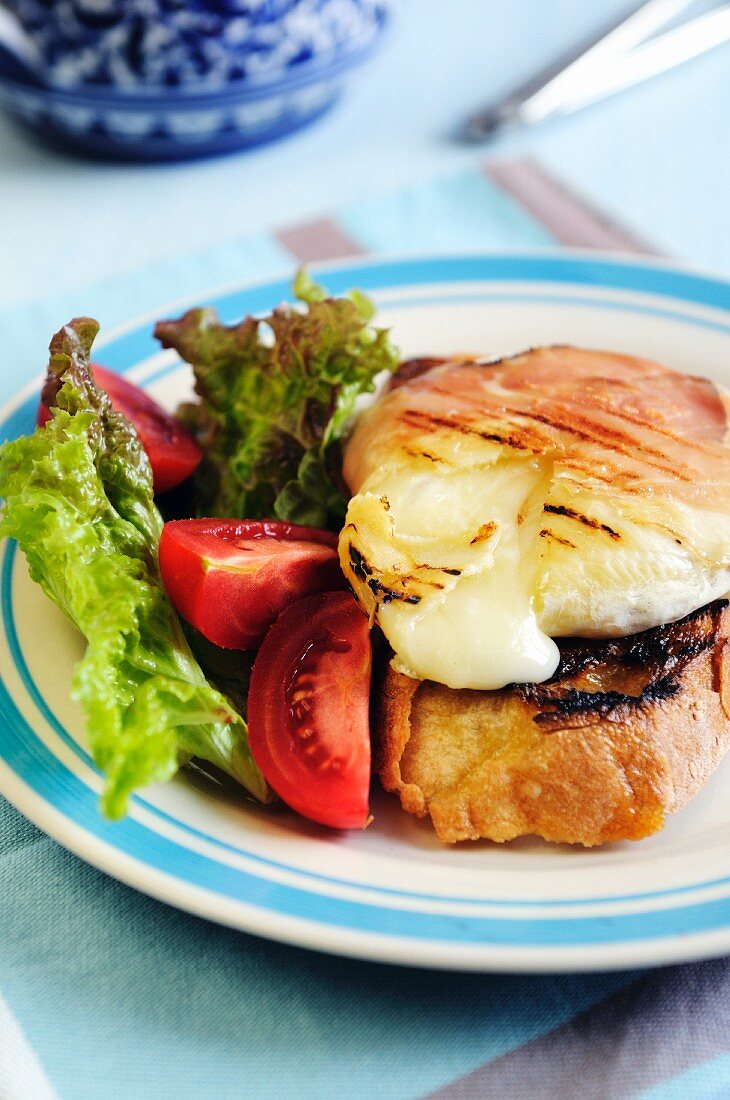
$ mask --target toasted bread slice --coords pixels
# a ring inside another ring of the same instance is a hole
[[[595,846],[611,841],[640,839],[660,829],[667,814],[680,809],[702,786],[730,746],[730,612],[727,600],[718,600],[677,622],[625,638],[605,640],[560,639],[561,663],[554,678],[543,684],[513,685],[498,691],[453,690],[433,682],[415,680],[387,668],[376,705],[376,766],[386,790],[398,792],[404,809],[419,816],[430,815],[439,838],[446,843],[482,838],[501,842],[523,835],[536,835],[551,841]]]

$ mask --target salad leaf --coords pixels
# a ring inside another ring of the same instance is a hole
[[[72,693],[85,710],[93,758],[107,776],[101,806],[110,818],[124,814],[130,793],[139,786],[169,779],[183,762],[198,756],[228,772],[261,801],[270,796],[248,748],[245,724],[228,699],[209,684],[193,656],[162,584],[156,556],[162,522],[153,501],[151,467],[132,425],[112,407],[106,394],[95,385],[87,362],[98,327],[95,321],[82,317],[69,323],[53,338],[44,401],[52,410],[52,419],[32,435],[9,442],[0,449],[0,494],[6,498],[0,533],[17,539],[27,559],[31,576],[86,636],[88,646],[74,673]]]
[[[204,671],[207,679],[232,702],[238,712],[243,718],[247,719],[248,696],[250,677],[255,655],[253,651],[232,650],[219,647],[204,637],[195,627],[181,619],[181,625],[194,656]]]
[[[374,306],[357,291],[344,298],[331,298],[301,270],[292,287],[301,306],[281,305],[265,318],[248,317],[233,327],[222,324],[213,309],[192,309],[178,320],[159,322],[154,332],[165,348],[173,348],[192,366],[201,403],[183,407],[182,416],[198,436],[206,455],[197,479],[197,514],[249,518],[277,518],[313,526],[339,528],[346,512],[340,477],[340,443],[359,396],[375,389],[375,378],[382,370],[394,370],[399,359],[386,330],[371,326]]]

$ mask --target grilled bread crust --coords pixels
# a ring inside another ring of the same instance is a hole
[[[589,847],[613,841],[640,839],[662,828],[666,815],[683,807],[716,768],[730,744],[730,613],[727,600],[718,600],[679,621],[624,638],[604,640],[560,639],[561,663],[553,679],[543,684],[513,685],[498,691],[453,690],[429,681],[414,680],[387,667],[376,693],[375,763],[385,789],[398,793],[404,810],[422,817],[429,814],[439,839],[446,843],[483,838],[503,842],[526,834]]]

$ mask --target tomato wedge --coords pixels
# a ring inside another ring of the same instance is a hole
[[[202,458],[202,452],[197,443],[181,424],[140,388],[123,377],[96,364],[91,364],[95,382],[106,391],[114,408],[123,413],[134,426],[150,461],[153,473],[155,493],[162,493],[177,486],[194,472]],[[37,423],[42,426],[50,417],[50,412],[41,401],[38,408]]]
[[[345,587],[337,553],[337,537],[329,532],[276,521],[244,521],[224,519],[172,520],[164,525],[159,548],[159,559],[163,580],[172,601],[179,613],[213,643],[224,648],[249,649],[257,646],[279,613],[294,600],[311,593]]]
[[[368,715],[371,669],[371,651],[368,620],[349,592],[335,592],[303,598],[285,609],[268,632],[253,665],[248,702],[249,742],[254,759],[272,788],[294,810],[313,821],[339,829],[363,828],[368,823],[371,758]]]

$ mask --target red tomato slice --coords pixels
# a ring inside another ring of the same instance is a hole
[[[344,586],[345,582],[339,565],[336,535],[321,530],[274,521],[242,521],[223,519],[172,520],[164,525],[159,548],[159,562],[165,586],[178,612],[212,642],[224,648],[247,649],[256,647],[278,615],[287,605],[303,596]]]
[[[371,670],[371,651],[368,620],[349,593],[337,592],[307,597],[289,606],[270,629],[253,664],[248,703],[249,741],[253,757],[270,785],[290,807],[309,819],[338,829],[363,828],[369,820],[368,802],[371,762],[368,713]]]
[[[134,426],[150,461],[153,473],[155,493],[162,493],[178,485],[193,473],[202,459],[202,452],[197,443],[181,424],[140,388],[123,377],[96,364],[92,364],[94,379],[100,387],[106,391],[114,408],[123,413]],[[50,418],[50,411],[41,403],[38,410],[37,422],[40,426]]]

